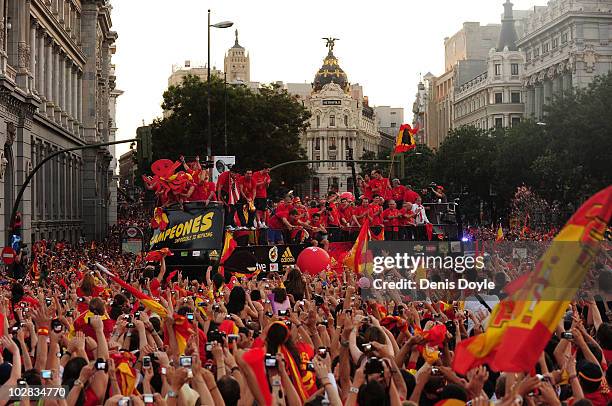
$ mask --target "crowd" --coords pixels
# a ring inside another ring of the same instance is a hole
[[[320,243],[324,240],[333,241],[353,241],[366,220],[374,236],[390,240],[421,240],[432,239],[433,225],[442,223],[444,214],[448,212],[454,216],[454,205],[448,206],[444,188],[433,183],[417,192],[409,185],[402,185],[399,179],[388,180],[379,169],[357,179],[361,194],[356,198],[351,192],[339,193],[333,190],[320,197],[299,197],[290,192],[278,201],[269,200],[268,191],[271,181],[269,167],[258,171],[246,170],[241,174],[236,166],[220,174],[216,182],[211,182],[209,171],[202,168],[198,160],[188,163],[182,158],[184,185],[178,188],[174,185],[159,187],[163,182],[155,182],[152,177],[144,177],[147,188],[155,191],[158,206],[163,208],[192,201],[200,201],[207,205],[216,201],[224,204],[227,229],[241,237],[260,229],[255,240],[264,244],[293,243]]]
[[[8,404],[6,394],[9,387],[66,386],[66,399],[30,400],[21,396],[17,404],[74,405],[368,405],[561,405],[608,405],[612,399],[608,363],[612,356],[612,330],[608,302],[590,296],[571,304],[533,370],[510,374],[481,366],[460,375],[451,368],[458,343],[484,331],[492,308],[475,299],[471,291],[460,292],[454,297],[429,296],[411,299],[405,291],[389,297],[364,292],[364,277],[347,270],[340,274],[307,275],[291,265],[279,272],[261,273],[253,277],[218,273],[209,267],[201,281],[185,279],[180,270],[166,268],[163,256],[156,262],[118,252],[118,238],[110,238],[102,243],[75,246],[65,243],[38,242],[34,249],[39,271],[16,281],[6,274],[1,282],[0,309],[2,358],[0,364],[0,404]],[[509,265],[511,258],[492,257],[485,268],[470,275],[473,280],[494,277],[507,281],[515,279],[521,271]],[[597,265],[609,272],[610,258],[607,252]],[[486,296],[486,303],[502,296],[500,289]],[[102,270],[109,269],[116,277],[112,278]]]

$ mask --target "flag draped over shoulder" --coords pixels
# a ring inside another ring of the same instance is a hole
[[[223,250],[222,248],[222,253],[220,258],[218,272],[222,275],[224,275],[224,264],[232,254],[237,246],[237,244],[230,232],[226,231],[225,236]]]
[[[366,218],[357,238],[353,246],[347,255],[344,260],[344,265],[349,268],[354,272],[359,274],[365,272],[367,259],[368,243],[370,237],[369,220]]]
[[[479,365],[487,363],[494,371],[518,372],[529,371],[534,366],[560,320],[566,311],[599,248],[597,242],[603,240],[604,233],[612,215],[612,185],[593,196],[581,206],[555,238],[537,264],[534,271],[519,278],[508,292],[510,296],[498,303],[491,313],[489,325],[484,333],[461,342],[456,350],[453,366],[454,371],[462,374]]]
[[[138,300],[139,300],[144,307],[157,314],[164,319],[168,313],[165,307],[155,300],[155,299],[130,285],[111,272],[103,266],[96,262],[95,266],[110,277],[112,281],[118,284],[132,295]]]
[[[409,124],[404,124],[400,126],[396,140],[396,144],[394,150],[394,154],[403,153],[411,150],[416,148],[416,141],[414,136],[419,130],[418,126],[413,129]]]

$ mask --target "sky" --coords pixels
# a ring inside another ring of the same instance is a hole
[[[437,75],[443,73],[444,63],[443,40],[457,32],[465,21],[476,21],[482,24],[500,23],[504,0],[379,0],[375,1],[347,0],[111,0],[113,29],[118,33],[117,52],[112,58],[116,68],[117,88],[124,91],[117,104],[117,139],[133,138],[137,127],[161,115],[161,101],[173,64],[180,64],[187,60],[205,62],[207,55],[207,8],[212,10],[212,23],[227,20],[234,21],[234,27],[226,29],[211,29],[211,65],[222,70],[224,53],[234,44],[234,28],[239,30],[239,42],[249,52],[251,61],[251,81],[266,83],[277,81],[296,83],[311,83],[327,52],[322,37],[338,37],[334,51],[350,82],[361,84],[372,106],[387,105],[404,108],[405,121],[411,121],[411,111],[419,78],[428,72]],[[545,0],[513,0],[515,9],[529,9],[536,5],[545,5]],[[117,147],[118,154],[128,151],[127,143]]]

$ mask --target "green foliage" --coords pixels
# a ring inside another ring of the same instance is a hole
[[[435,155],[431,149],[425,145],[417,145],[416,149],[403,154],[394,159],[398,160],[400,169],[396,177],[400,178],[402,184],[409,185],[416,189],[428,186],[431,181],[435,181],[433,170]]]
[[[224,118],[224,106],[227,102],[227,155],[235,155],[239,168],[244,169],[250,168],[256,170],[268,165],[272,166],[285,161],[305,159],[305,152],[299,145],[299,135],[308,127],[309,112],[292,96],[275,85],[266,86],[254,92],[242,85],[225,85],[223,81],[213,78],[210,88],[211,97],[212,155],[225,155],[224,140],[225,123]],[[177,159],[181,155],[188,157],[206,156],[207,130],[207,84],[192,76],[187,76],[181,85],[170,87],[164,92],[162,109],[173,112],[169,116],[155,120],[152,126],[154,160],[162,158]],[[287,184],[296,184],[304,181],[309,173],[306,165],[292,165],[274,172],[273,179],[278,182],[283,181]]]

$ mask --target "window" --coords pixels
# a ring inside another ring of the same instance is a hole
[[[563,33],[561,36],[561,42],[562,44],[566,44],[568,41],[568,35],[567,33]]]
[[[495,120],[495,128],[502,128],[503,126],[503,117],[496,117]]]
[[[544,54],[549,52],[549,43],[544,43],[542,49],[542,53]]]
[[[390,125],[391,128],[395,128],[396,127],[396,123],[395,122],[391,122]]]
[[[521,101],[521,97],[520,92],[511,92],[511,103],[520,103]]]
[[[553,50],[557,48],[558,48],[559,43],[559,39],[558,38],[554,38],[552,41],[552,48]]]
[[[495,96],[495,104],[499,104],[503,103],[503,93],[495,93],[494,98]]]
[[[335,127],[335,115],[330,115],[329,120],[329,126],[331,127]]]
[[[536,58],[540,56],[540,48],[538,47],[537,46],[534,50],[534,58]]]
[[[319,195],[319,178],[317,177],[313,177],[312,180],[312,195],[317,196]]]
[[[318,114],[316,117],[316,124],[317,128],[320,127],[320,117]]]
[[[521,122],[521,118],[519,117],[512,117],[511,120],[511,126],[514,127],[514,126],[519,124]]]
[[[519,74],[519,67],[518,63],[512,63],[511,66],[511,75],[516,76]]]
[[[396,115],[396,112],[395,111],[391,111],[390,114],[391,115]]]
[[[315,138],[315,150],[320,150],[320,138],[316,137],[318,138]]]
[[[335,150],[336,148],[336,138],[334,137],[329,137],[329,149],[331,150]]]
[[[346,127],[350,126],[348,124],[348,115],[344,115],[344,126]]]
[[[501,64],[495,64],[495,68],[494,66],[495,71],[495,75],[497,76],[501,75]]]

